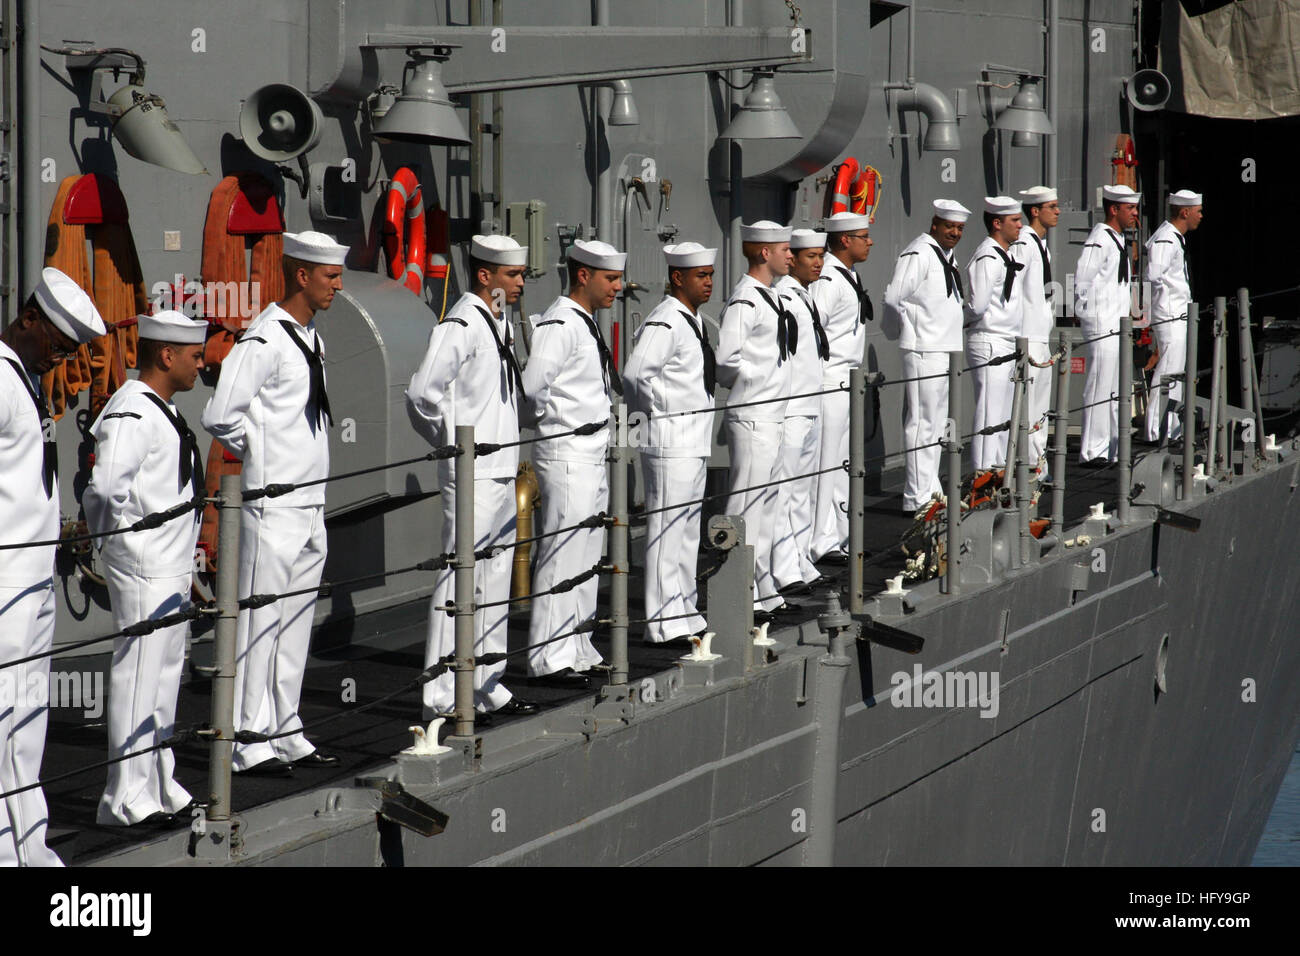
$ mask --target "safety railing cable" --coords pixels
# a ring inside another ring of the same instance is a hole
[[[455,445],[438,447],[423,455],[384,464],[326,476],[322,478],[294,483],[273,483],[260,488],[245,490],[242,497],[245,503],[263,498],[279,497],[294,491],[326,483],[378,472],[417,463],[453,458],[459,453]]]
[[[161,750],[174,748],[192,740],[203,738],[208,731],[207,726],[201,724],[173,734],[157,744],[60,773],[8,791],[0,793],[1,800],[82,775],[89,772],[105,768],[121,762]]]
[[[209,500],[203,496],[197,496],[164,510],[146,515],[129,526],[98,533],[90,533],[32,542],[0,544],[0,551],[74,544],[131,533],[154,529],[185,514],[201,510]]]

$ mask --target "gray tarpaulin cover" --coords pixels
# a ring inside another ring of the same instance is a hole
[[[1189,16],[1182,4],[1174,0],[1165,4],[1161,48],[1161,68],[1173,81],[1174,93],[1168,107],[1194,114],[1220,118],[1261,119],[1300,115],[1300,0],[1241,0],[1197,16]]]

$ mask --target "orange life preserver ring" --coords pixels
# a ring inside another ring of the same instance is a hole
[[[423,290],[426,256],[426,238],[425,215],[420,186],[415,174],[406,166],[396,172],[389,186],[383,230],[385,252],[388,259],[390,277],[402,280],[404,285],[418,296]]]
[[[848,157],[838,168],[834,180],[831,210],[832,215],[850,210],[852,184],[859,171],[859,162],[853,157]]]

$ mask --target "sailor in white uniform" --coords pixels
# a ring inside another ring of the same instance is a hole
[[[541,534],[573,526],[608,508],[607,452],[612,395],[622,395],[622,382],[595,318],[596,311],[611,307],[621,287],[626,255],[604,242],[578,240],[568,252],[568,293],[557,298],[534,325],[531,353],[523,375],[528,417],[541,435],[557,435],[530,446],[541,490]],[[603,550],[604,530],[599,525],[547,536],[538,541],[532,583],[535,594],[530,622],[528,671],[536,683],[580,689],[589,683],[585,672],[602,661],[587,632],[568,634],[595,616],[599,581],[594,576],[566,593],[540,594],[550,588],[599,564]],[[599,422],[607,423],[592,434],[570,435],[561,434]]]
[[[912,241],[901,253],[885,295],[885,303],[899,323],[903,373],[905,396],[904,443],[907,450],[903,510],[919,511],[942,487],[939,481],[940,446],[948,410],[948,352],[962,352],[963,290],[961,272],[951,251],[960,240],[970,211],[954,200],[934,200],[930,231]]]
[[[821,452],[821,412],[823,397],[824,364],[832,354],[819,307],[809,291],[817,282],[823,268],[827,234],[809,229],[794,229],[789,242],[793,256],[790,273],[777,281],[775,288],[782,295],[797,324],[799,345],[792,362],[791,398],[786,407],[776,478],[795,478],[777,486],[779,515],[773,545],[773,574],[783,593],[807,594],[820,577],[813,562],[814,503]]]
[[[1050,339],[1055,326],[1055,306],[1059,284],[1053,280],[1051,258],[1046,239],[1048,229],[1054,228],[1059,220],[1060,208],[1056,190],[1045,186],[1036,186],[1019,193],[1024,220],[1018,243],[1012,245],[1011,254],[1024,266],[1021,281],[1024,304],[1021,334],[1028,340],[1030,363],[1044,364],[1050,357]],[[1027,396],[1030,426],[1029,443],[1029,461],[1037,469],[1039,481],[1045,480],[1048,474],[1045,454],[1049,425],[1047,416],[1052,392],[1053,370],[1030,364]]]
[[[243,459],[242,482],[245,491],[274,483],[301,483],[326,478],[329,470],[328,429],[333,420],[326,388],[323,345],[313,316],[328,307],[342,284],[343,262],[348,249],[319,232],[284,233],[285,298],[258,314],[223,362],[218,384],[202,415],[202,425],[233,454]],[[237,641],[236,730],[272,735],[300,729],[298,709],[310,640],[316,594],[306,593],[240,612]],[[272,594],[318,586],[326,557],[325,484],[315,484],[283,495],[246,501],[241,512],[240,595]],[[294,767],[322,767],[339,763],[337,757],[320,753],[300,732],[270,741],[234,746],[235,771],[279,775],[291,773]]]
[[[829,247],[819,279],[810,285],[811,296],[818,308],[829,345],[829,357],[823,361],[823,388],[835,390],[821,396],[820,422],[821,442],[818,470],[835,468],[848,459],[850,398],[847,388],[850,370],[863,364],[867,322],[873,319],[873,306],[854,267],[867,259],[873,242],[869,236],[870,217],[843,211],[826,218],[824,225]],[[816,478],[814,533],[811,547],[813,560],[844,561],[848,543],[848,473],[842,470],[825,471]]]
[[[208,324],[170,310],[139,318],[139,379],[126,381],[110,398],[91,430],[96,440],[94,467],[83,500],[89,531],[102,534],[129,527],[146,515],[169,509],[204,495],[203,466],[196,437],[172,401],[175,393],[192,389],[202,366]],[[139,621],[160,618],[188,608],[201,508],[180,516],[152,529],[104,537],[101,552],[115,625],[119,629]],[[156,745],[173,734],[189,624],[184,621],[139,637],[116,638],[110,674],[108,742],[109,758]],[[166,820],[190,806],[192,797],[173,777],[175,761],[172,749],[163,749],[109,765],[107,784],[97,810],[98,824],[123,825]]]
[[[455,458],[437,462],[442,512],[441,553],[455,552],[456,496],[466,492],[474,495],[474,549],[501,548],[491,559],[475,561],[475,604],[503,602],[509,595],[517,513],[513,482],[518,468],[518,407],[523,391],[521,372],[514,351],[509,307],[517,303],[523,291],[527,249],[505,235],[473,235],[467,265],[473,292],[464,293],[431,333],[427,350],[406,391],[408,414],[417,432],[435,447],[455,444],[457,424],[473,424],[475,443],[510,446],[475,458],[473,489],[457,484]],[[425,656],[426,669],[455,652],[455,618],[439,610],[454,600],[454,571],[449,567],[438,573],[430,603]],[[534,712],[537,705],[513,696],[501,681],[506,665],[502,662],[474,669],[475,710],[516,715]],[[476,611],[474,657],[507,651],[508,604],[500,604]],[[454,676],[449,670],[422,686],[424,720],[454,709]]]
[[[1089,467],[1098,467],[1118,460],[1119,426],[1118,415],[1119,367],[1120,356],[1129,354],[1127,348],[1122,351],[1118,335],[1122,316],[1131,312],[1130,283],[1132,266],[1123,233],[1137,225],[1139,194],[1126,186],[1103,186],[1104,222],[1095,225],[1086,239],[1075,272],[1076,309],[1085,340],[1093,340],[1086,345],[1086,374],[1083,398],[1080,462]]]
[[[1152,331],[1158,350],[1158,359],[1152,374],[1152,390],[1148,405],[1145,436],[1151,441],[1160,440],[1161,420],[1167,409],[1183,401],[1184,389],[1182,381],[1171,381],[1167,387],[1162,386],[1165,376],[1185,372],[1186,353],[1187,313],[1191,299],[1190,274],[1186,254],[1186,234],[1199,227],[1202,217],[1202,195],[1180,189],[1169,196],[1169,218],[1158,227],[1148,241],[1147,275],[1151,288],[1151,311]],[[1181,419],[1175,410],[1169,410],[1164,434],[1169,438],[1179,438],[1182,433]]]
[[[755,558],[754,587],[756,619],[764,620],[784,605],[770,566],[777,515],[777,486],[757,488],[774,480],[798,340],[798,325],[772,284],[790,271],[790,227],[765,220],[741,227],[742,249],[750,269],[736,284],[722,316],[717,354],[719,383],[730,389],[722,421],[731,459],[726,514],[744,518],[746,543],[753,545]]]
[[[52,424],[38,378],[77,351],[79,345],[107,332],[92,300],[74,281],[55,268],[45,268],[38,286],[16,318],[0,334],[0,470],[0,545],[9,546],[0,551],[0,663],[47,652],[52,648],[55,612],[53,581],[55,545],[27,546],[59,538],[60,505]],[[39,782],[48,718],[47,698],[32,699],[23,691],[30,686],[48,686],[49,657],[42,657],[29,663],[0,668],[0,687],[11,690],[0,703],[0,793]],[[48,815],[41,787],[0,799],[0,866],[62,866],[59,857],[45,845]]]
[[[1010,196],[985,197],[983,218],[987,235],[976,249],[968,266],[969,296],[966,313],[965,351],[974,391],[972,462],[977,471],[1006,466],[1008,429],[982,436],[980,430],[1009,421],[1013,402],[1015,363],[1010,361],[994,365],[988,363],[1013,354],[1022,328],[1023,290],[1020,274],[1024,267],[1015,255],[1014,245],[1019,243],[1022,217],[1020,202]]]
[[[711,299],[716,251],[691,241],[664,247],[671,293],[642,321],[623,378],[630,409],[648,416],[648,439],[641,451],[647,509],[645,599],[647,623],[644,641],[657,644],[704,632],[707,623],[698,610],[696,574],[701,520],[701,498],[704,494],[707,464],[712,448],[713,413],[680,414],[711,407],[716,379],[715,352],[700,308]],[[692,502],[666,511],[658,510],[678,502]]]

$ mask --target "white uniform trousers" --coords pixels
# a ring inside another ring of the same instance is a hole
[[[822,473],[815,478],[815,491],[813,495],[814,523],[810,549],[813,560],[818,560],[827,554],[838,551],[848,552],[848,472],[839,468],[849,458],[850,395],[846,389],[822,394],[819,421],[819,459],[815,470],[836,469]],[[838,383],[826,382],[824,388],[838,387]]]
[[[977,434],[984,428],[1009,421],[1013,403],[1015,362],[992,365],[986,364],[992,360],[1015,352],[1015,339],[978,332],[968,334],[966,345],[966,358],[973,385],[974,397],[971,446],[972,464],[977,471],[1005,466],[1009,432],[1005,430],[989,435]]]
[[[188,626],[185,622],[138,637],[116,639],[110,674],[108,721],[108,749],[110,759],[155,745],[174,733],[178,691],[182,674]],[[170,747],[108,766],[107,784],[96,812],[98,824],[135,824],[156,812],[175,813],[190,803],[191,795],[174,779],[175,757]],[[182,610],[189,604],[191,575],[145,577],[124,573],[108,565],[105,573],[116,628],[147,619],[156,619]]]
[[[1171,381],[1167,388],[1160,386],[1165,376],[1185,372],[1187,321],[1183,319],[1156,324],[1152,330],[1159,353],[1158,360],[1152,372],[1152,387],[1148,402],[1146,423],[1147,439],[1151,441],[1159,441],[1161,417],[1172,403],[1182,403],[1184,388],[1182,380]],[[1167,416],[1166,435],[1173,440],[1182,436],[1182,421],[1176,411],[1169,411]]]
[[[1083,397],[1082,426],[1080,462],[1095,459],[1118,461],[1118,405],[1120,349],[1118,336],[1110,335],[1087,344],[1086,374]],[[1085,327],[1085,339],[1099,335],[1101,331]],[[1113,400],[1106,401],[1111,396],[1116,396]]]
[[[599,574],[570,591],[533,598],[530,624],[528,666],[529,676],[544,676],[568,667],[576,671],[586,671],[603,660],[585,632],[542,644],[570,631],[596,615]],[[537,460],[533,464],[539,480],[541,497],[541,525],[536,533],[543,534],[571,526],[608,508],[608,486],[606,464],[559,460]],[[577,575],[600,562],[603,550],[604,528],[576,529],[538,540],[532,578],[533,593],[543,592],[566,579]]]
[[[0,671],[0,755],[0,792],[7,792],[39,781],[48,719],[49,657],[45,657]],[[49,651],[52,646],[56,604],[51,580],[25,588],[0,586],[0,663]],[[63,866],[61,860],[45,843],[48,815],[43,790],[39,787],[0,800],[0,866]],[[42,687],[39,701],[26,693],[33,684]]]
[[[279,600],[260,608],[240,612],[237,636],[237,664],[235,684],[236,731],[247,730],[270,735],[302,728],[298,713],[302,684],[308,657],[316,594],[308,593]],[[254,505],[242,509],[240,553],[240,597],[316,587],[320,583],[327,549],[323,507],[261,507]],[[275,757],[290,762],[311,754],[315,748],[299,733],[267,742],[234,746],[234,769],[242,771]]]
[[[773,542],[772,573],[779,587],[813,582],[819,577],[811,556],[813,521],[813,498],[818,476],[812,475],[819,468],[820,454],[819,416],[794,415],[784,419],[776,478],[793,478],[778,486],[778,520]]]
[[[1056,367],[1039,368],[1030,364],[1028,370],[1030,380],[1027,391],[1029,410],[1029,424],[1030,430],[1028,442],[1031,473],[1042,462],[1038,475],[1039,480],[1045,480],[1048,474],[1048,464],[1045,457],[1047,443],[1051,425],[1049,413]],[[1032,362],[1045,363],[1051,356],[1050,347],[1045,343],[1029,342],[1029,355]]]
[[[931,499],[933,492],[943,492],[938,473],[942,450],[937,443],[942,439],[948,412],[948,379],[949,353],[901,349],[904,379],[933,376],[920,381],[907,381],[904,385],[905,402],[904,421],[904,447],[911,450],[906,453],[906,470],[903,507],[909,511],[918,510]]]
[[[488,560],[476,560],[474,569],[475,603],[480,605],[509,599],[517,514],[513,480],[497,478],[474,481],[474,538],[476,551],[492,546],[505,546],[502,551]],[[436,608],[453,603],[455,595],[454,569],[448,567],[437,576],[430,603],[425,659],[426,668],[455,653],[455,618]],[[477,610],[474,616],[474,656],[506,652],[509,604]],[[476,667],[474,674],[475,708],[480,712],[494,710],[506,704],[513,696],[500,681],[507,667],[504,661],[493,665]],[[424,719],[454,708],[454,674],[449,671],[423,685]],[[441,492],[442,516],[441,553],[455,553],[456,498],[459,488],[455,480],[445,480]]]
[[[645,640],[658,643],[698,633],[706,628],[707,622],[699,612],[696,574],[701,525],[702,505],[698,502],[705,490],[707,457],[665,457],[643,454],[641,458],[645,487],[647,518],[645,562],[645,616],[651,621],[646,625]],[[678,502],[697,502],[655,514],[655,510]],[[671,618],[659,622],[654,618]]]
[[[752,545],[755,557],[754,578],[755,608],[769,610],[779,607],[783,602],[771,569],[772,548],[778,515],[778,486],[753,488],[773,481],[776,476],[780,451],[782,422],[724,418],[724,427],[731,458],[729,495],[726,501],[726,514],[744,518],[746,543]]]

